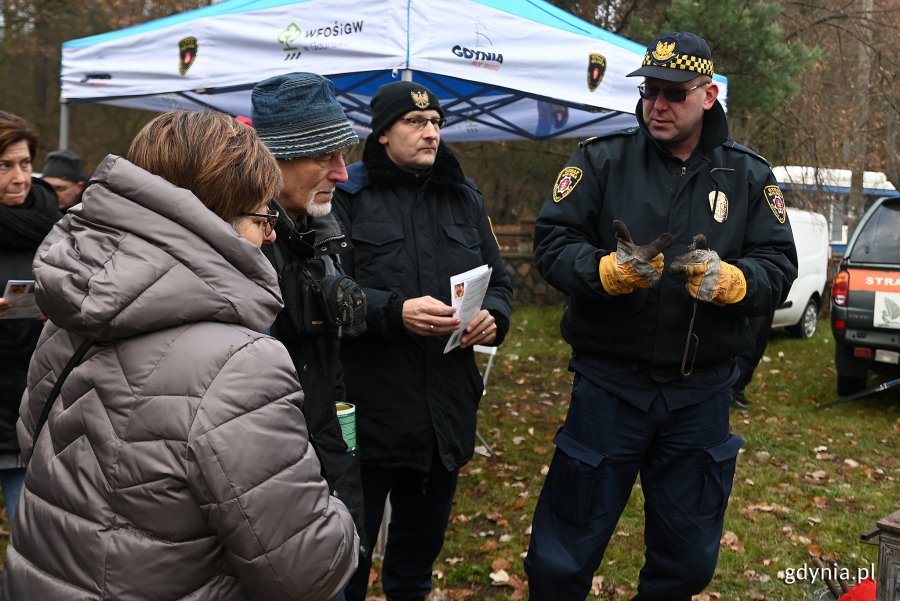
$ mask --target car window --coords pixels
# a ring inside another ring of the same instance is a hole
[[[896,201],[887,201],[878,208],[862,226],[849,258],[856,262],[889,263],[900,264],[900,200]]]

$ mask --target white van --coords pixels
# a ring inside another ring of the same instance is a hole
[[[811,338],[816,332],[819,311],[823,304],[823,297],[830,261],[829,229],[825,216],[821,214],[792,208],[788,208],[788,218],[791,225],[798,256],[798,277],[793,283],[786,300],[775,312],[772,328],[786,327],[793,335],[802,338]]]

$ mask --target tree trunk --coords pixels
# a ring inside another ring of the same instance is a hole
[[[851,171],[851,181],[847,218],[849,231],[853,232],[865,209],[865,200],[863,192],[863,179],[866,166],[868,121],[869,115],[869,86],[871,70],[871,28],[865,25],[865,21],[859,32],[856,86],[854,92],[854,127],[849,143]],[[873,7],[873,0],[860,0],[860,6],[866,18],[870,17]]]

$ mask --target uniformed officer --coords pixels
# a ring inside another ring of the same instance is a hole
[[[642,66],[628,76],[643,76],[636,113],[640,126],[584,142],[563,168],[535,223],[535,263],[546,280],[571,298],[562,320],[562,335],[574,350],[569,366],[575,374],[568,416],[554,440],[557,446],[534,516],[530,546],[525,562],[532,601],[584,600],[639,473],[644,497],[646,553],[635,600],[687,601],[709,583],[714,572],[725,513],[741,439],[729,431],[730,388],[737,375],[734,357],[753,344],[747,317],[770,313],[783,301],[797,272],[797,258],[782,195],[766,160],[730,140],[708,44],[693,33],[678,32],[660,36],[648,47]]]

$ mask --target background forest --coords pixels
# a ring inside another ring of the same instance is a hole
[[[896,83],[900,62],[900,0],[676,0],[666,3],[643,0],[551,0],[554,4],[601,27],[644,44],[665,31],[692,30],[707,39],[713,49],[716,71],[729,77],[729,115],[732,137],[758,151],[774,164],[789,164],[885,172],[896,187],[900,188],[900,153],[896,137],[900,122],[900,88]],[[58,146],[60,45],[65,41],[104,32],[210,4],[211,0],[0,0],[0,108],[26,117],[38,126],[41,142],[35,164],[39,171],[45,154]],[[495,224],[511,224],[534,216],[563,163],[575,147],[577,140],[454,143],[467,171],[484,191]],[[87,175],[107,153],[125,154],[132,136],[154,114],[99,105],[83,104],[71,108],[70,148],[82,156]]]

